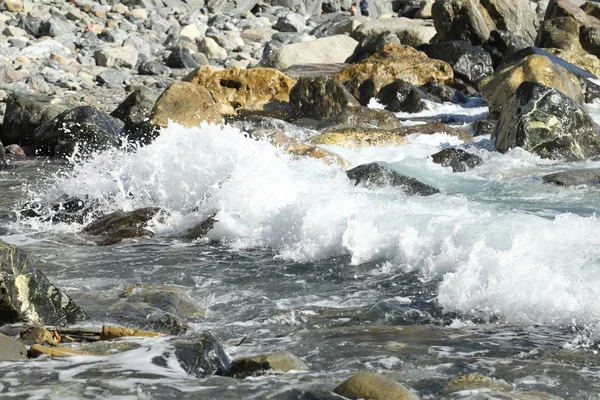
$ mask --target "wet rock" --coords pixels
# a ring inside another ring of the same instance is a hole
[[[359,88],[362,83],[368,80],[372,80],[374,89],[378,91],[384,86],[396,80],[401,79],[413,85],[421,85],[431,81],[435,81],[450,85],[453,79],[452,68],[444,61],[429,59],[426,54],[408,46],[400,46],[393,44],[386,44],[382,50],[358,63],[346,67],[334,76],[335,79],[344,84],[352,81],[354,88]],[[360,98],[360,94],[352,91],[355,97]]]
[[[600,137],[596,125],[581,105],[554,88],[535,82],[525,82],[520,85],[504,107],[493,135],[496,140],[497,149],[501,152],[506,152],[511,148],[519,146],[542,157],[567,161],[578,161],[600,154]]]
[[[0,333],[0,362],[21,360],[27,358],[27,350],[25,346],[20,342]]]
[[[83,232],[96,237],[94,240],[98,245],[110,245],[115,244],[127,238],[147,237],[154,236],[152,232],[144,228],[150,220],[156,216],[162,209],[155,207],[147,207],[128,212],[115,212],[104,216],[91,223],[84,228]]]
[[[570,170],[546,175],[542,177],[544,183],[549,183],[561,186],[591,185],[600,185],[600,169],[577,169],[575,170]]]
[[[205,237],[218,221],[215,219],[216,213],[213,213],[204,219],[197,225],[187,231],[184,235],[185,238],[191,240],[196,240]]]
[[[96,51],[94,55],[97,65],[111,68],[116,67],[133,68],[137,65],[138,55],[137,49],[131,45],[120,47],[109,47]]]
[[[334,126],[347,126],[363,128],[396,129],[402,126],[397,117],[390,111],[378,109],[373,109],[360,106],[362,107],[347,107],[342,113],[335,115],[330,118],[325,120],[319,125],[319,129]]]
[[[416,47],[422,44],[429,43],[431,39],[435,36],[436,32],[435,28],[431,22],[400,17],[401,18],[390,18],[367,20],[351,33],[352,37],[359,41],[385,33],[395,35],[399,40],[401,44]]]
[[[183,80],[206,88],[220,107],[220,114],[225,115],[235,115],[237,110],[260,111],[271,104],[286,103],[290,100],[290,91],[296,82],[277,70],[269,68],[255,68],[247,70],[234,67],[219,71],[207,66],[204,66],[186,76]]]
[[[271,372],[285,372],[295,370],[309,370],[308,366],[298,357],[287,351],[282,351],[273,353],[262,354],[237,358],[232,361],[228,375],[237,378],[245,378],[251,376],[262,375]]]
[[[353,97],[343,85],[331,78],[321,77],[315,78],[300,78],[291,90],[289,99],[292,112],[295,118],[312,118],[318,120],[327,119],[342,113],[348,108],[360,106],[359,102]]]
[[[427,46],[424,50],[427,55],[431,58],[443,60],[451,66],[454,72],[455,77],[459,78],[470,84],[476,84],[482,77],[493,74],[494,70],[490,54],[481,47],[471,45],[468,41],[449,41],[447,42],[441,42]]]
[[[91,355],[90,353],[80,350],[67,347],[59,346],[48,347],[40,344],[33,344],[27,352],[27,356],[30,358],[37,358],[44,355],[47,355],[51,357],[68,357],[80,355]]]
[[[146,123],[150,118],[152,110],[158,98],[154,91],[144,86],[134,88],[136,89],[109,115],[122,121],[125,125],[125,129],[129,140],[136,141],[140,141],[146,130]]]
[[[600,85],[590,80],[584,79],[580,80],[584,93],[584,99],[585,103],[592,103],[597,102],[600,98]]]
[[[26,93],[14,92],[8,96],[4,118],[3,128],[0,132],[0,139],[3,143],[10,144],[18,144],[24,146],[30,146],[34,144],[33,132],[40,126],[48,122],[67,109],[68,106],[56,99],[52,99],[47,96]]]
[[[396,381],[392,379],[376,373],[367,373],[363,372],[354,375],[336,387],[333,392],[350,399],[361,399],[386,400],[418,400],[419,398],[405,387]]]
[[[381,88],[381,89],[377,95],[377,99],[383,106],[384,104],[386,110],[393,112],[401,112],[416,113],[427,109],[428,108],[426,104],[423,100],[427,100],[437,102],[441,102],[440,100],[433,97],[422,91],[409,83],[399,79]]]
[[[473,122],[473,135],[474,137],[486,135],[491,135],[496,127],[497,121],[493,120],[481,120]]]
[[[444,167],[451,167],[453,172],[464,172],[471,168],[481,164],[482,160],[479,156],[465,151],[461,149],[449,148],[436,153],[431,156],[433,162],[441,165]]]
[[[525,81],[536,82],[555,88],[576,101],[582,103],[584,99],[579,79],[574,75],[559,65],[554,63],[550,58],[540,55],[534,54],[511,63],[496,71],[493,76],[484,78],[480,84],[480,89],[483,96],[489,106],[491,117],[497,117],[503,109],[510,96],[514,93],[519,85]]]
[[[177,316],[184,319],[195,319],[204,317],[205,311],[201,306],[196,303],[180,288],[176,286],[168,285],[136,284],[126,286],[118,297],[123,298],[129,303],[143,303],[160,310]]]
[[[466,96],[456,89],[434,81],[430,81],[423,85],[419,86],[419,89],[433,96],[438,98],[441,102],[465,103],[469,100]]]
[[[176,340],[172,343],[175,349],[175,354],[180,365],[189,374],[201,378],[207,377],[213,375],[225,375],[230,368],[231,362],[226,352],[219,342],[210,333],[206,332],[194,337]],[[167,361],[165,357],[158,357],[152,361],[161,365],[163,362],[166,366]]]
[[[36,324],[47,324],[59,326],[76,323],[86,318],[86,314],[75,303],[72,299],[50,283],[46,277],[37,266],[33,257],[16,247],[0,241],[0,324],[22,322]]]
[[[148,331],[139,330],[114,326],[108,326],[106,325],[102,327],[100,335],[100,340],[110,340],[117,339],[125,337],[155,337],[166,336],[160,333]]]
[[[496,391],[504,391],[508,388],[499,384],[492,378],[485,376],[470,374],[468,375],[462,375],[454,378],[449,381],[446,386],[446,392],[451,393],[465,391],[487,390]]]
[[[79,154],[85,154],[96,150],[119,146],[123,135],[123,123],[103,112],[91,106],[81,106],[61,113],[52,120],[37,128],[33,134],[37,154],[49,156],[62,157],[72,154],[77,146]]]
[[[347,58],[351,56],[358,43],[357,41],[345,35],[335,35],[310,41],[287,44],[267,55],[261,62],[260,66],[270,67],[283,70],[299,64],[318,64],[343,63]]]
[[[369,187],[383,187],[387,186],[400,187],[405,192],[409,194],[415,194],[423,196],[429,196],[440,192],[438,189],[423,183],[414,178],[403,175],[392,169],[387,163],[379,162],[364,164],[351,169],[346,172],[348,178],[352,181],[354,185],[363,185]]]

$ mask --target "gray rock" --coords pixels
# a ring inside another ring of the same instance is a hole
[[[306,28],[306,22],[303,16],[293,12],[289,12],[283,16],[279,17],[278,21],[274,24],[272,28],[278,31],[283,32],[303,32]]]
[[[130,83],[131,78],[129,73],[125,70],[121,69],[108,69],[103,71],[97,75],[97,81],[100,83],[112,88],[120,88]]]
[[[85,49],[89,49],[93,50],[94,49],[100,44],[100,40],[95,33],[91,31],[86,31],[88,32],[84,32],[79,41],[78,46],[80,48]]]
[[[516,52],[529,46],[529,41],[526,40],[510,31],[500,30],[495,30],[490,33],[490,37],[483,47],[492,57],[493,67],[496,68],[504,62],[505,62],[506,58]]]
[[[500,118],[492,136],[496,141],[496,146],[500,152],[505,152],[514,147],[521,147],[526,150],[535,153],[544,158],[558,159],[568,161],[578,161],[600,154],[600,138],[597,127],[586,111],[576,102],[557,90],[534,82],[523,82],[511,97],[501,111]]]
[[[113,28],[105,28],[98,36],[98,38],[107,43],[115,44],[118,46],[122,45],[125,39],[129,37],[129,33],[123,29]]]
[[[414,178],[403,175],[392,169],[387,163],[378,162],[360,165],[345,172],[354,185],[364,185],[368,187],[382,187],[389,186],[398,187],[408,194],[414,194],[424,196],[432,195],[440,192],[439,190],[429,185],[423,183]]]
[[[343,85],[331,78],[321,77],[315,78],[300,78],[290,92],[290,105],[293,113],[296,118],[310,118],[318,120],[322,120],[330,118],[341,113],[349,107],[356,107],[361,105],[358,102],[347,90]]]
[[[181,46],[176,46],[170,50],[172,50],[169,56],[166,61],[167,66],[173,68],[197,68],[201,66],[201,63],[196,59],[192,53],[187,47]]]
[[[433,162],[441,165],[444,167],[451,167],[453,172],[464,172],[482,163],[482,159],[478,156],[460,149],[454,148],[448,148],[436,153],[431,156]]]
[[[275,6],[281,6],[285,8],[293,11],[302,15],[317,15],[321,14],[322,10],[322,0],[272,0],[271,4]]]
[[[293,354],[287,351],[281,351],[279,352],[241,357],[233,360],[227,375],[238,378],[245,378],[251,376],[261,375],[274,371],[285,372],[295,370],[308,370],[308,366],[299,358]]]
[[[140,64],[138,68],[138,73],[141,75],[166,76],[170,76],[171,72],[170,68],[157,61],[151,61],[145,62]]]
[[[353,375],[334,389],[334,392],[346,398],[355,399],[367,398],[381,400],[385,399],[406,400],[418,400],[419,398],[411,392],[404,386],[393,379],[380,374],[363,372]]]
[[[132,35],[123,41],[123,45],[128,46],[126,45],[131,45],[135,47],[139,55],[144,55],[150,57],[153,51],[152,46],[146,39],[138,35]]]
[[[206,0],[206,5],[210,13],[238,14],[245,13],[251,10],[260,0]]]
[[[220,343],[209,332],[205,332],[197,336],[187,337],[184,339],[177,339],[172,342],[178,362],[181,366],[188,374],[201,378],[207,377],[213,375],[225,375],[231,366],[231,362],[228,355]],[[158,357],[152,361],[157,363],[163,357]],[[167,360],[163,359],[164,365],[167,366]]]
[[[27,359],[27,349],[24,344],[18,341],[0,333],[0,362],[11,361],[15,361],[20,360]]]
[[[486,42],[490,35],[490,21],[485,19],[478,7],[479,1],[449,0],[436,0],[432,7],[432,14],[435,27],[441,41],[458,40],[465,40],[475,44],[482,44]]]
[[[366,38],[386,33],[396,35],[402,44],[408,45],[416,47],[422,44],[429,43],[436,33],[436,29],[431,22],[422,20],[416,20],[402,17],[400,18],[389,18],[366,21],[350,34],[354,38],[359,41]]]
[[[83,230],[84,233],[93,236],[93,240],[99,245],[110,245],[118,243],[125,239],[129,238],[146,237],[153,236],[152,232],[144,228],[149,221],[159,213],[162,209],[155,207],[146,207],[127,212],[118,211],[103,216],[87,225]]]
[[[218,45],[216,41],[209,37],[205,37],[200,43],[198,47],[199,51],[204,53],[209,60],[223,60],[227,58],[227,50]]]
[[[377,96],[377,100],[384,105],[386,110],[393,112],[403,112],[416,113],[427,109],[427,105],[423,101],[424,99],[440,103],[440,100],[422,91],[409,83],[399,79],[397,79],[391,83],[382,87]]]
[[[375,34],[371,36],[367,36],[361,39],[355,48],[352,55],[346,59],[346,63],[357,63],[382,50],[385,45],[391,43],[401,45],[401,42],[397,35],[389,32],[382,32],[384,33]]]
[[[378,109],[373,109],[360,106],[362,107],[349,107],[340,114],[338,114],[324,121],[319,125],[319,129],[322,129],[333,126],[347,126],[361,128],[395,129],[401,127],[401,124],[397,117],[390,111]]]
[[[445,85],[439,82],[431,81],[427,83],[418,87],[422,91],[427,93],[437,98],[442,102],[465,103],[469,101],[468,97],[467,97],[459,91],[454,88]]]
[[[498,122],[494,120],[480,120],[474,122],[472,127],[473,129],[473,135],[474,137],[478,136],[489,135],[491,136]]]
[[[65,35],[73,36],[74,34],[75,28],[70,21],[63,17],[59,18],[60,17],[53,16],[48,20],[41,23],[37,32],[37,37],[46,36],[55,37]]]
[[[136,141],[138,130],[149,120],[151,112],[158,97],[156,93],[150,89],[143,86],[139,86],[109,115],[124,122],[128,137],[132,140]]]
[[[18,27],[24,29],[26,32],[35,37],[38,37],[38,33],[40,29],[40,26],[42,22],[41,19],[31,15],[22,16],[17,24]]]
[[[69,56],[72,54],[71,50],[62,44],[55,40],[43,40],[33,43],[20,51],[19,50],[19,55],[27,57],[31,59],[46,59],[53,53],[63,56]]]
[[[468,41],[448,41],[446,42],[441,42],[427,46],[424,50],[429,57],[445,61],[450,64],[456,77],[471,85],[476,85],[479,80],[483,77],[494,73],[492,59],[489,53],[480,47],[471,45]]]
[[[97,65],[111,68],[116,67],[133,68],[137,65],[138,53],[136,48],[130,44],[126,46],[113,48],[109,47],[96,51],[94,55]]]
[[[75,303],[72,299],[50,283],[46,277],[39,268],[34,258],[17,247],[0,241],[0,324],[22,322],[36,324],[61,326],[76,323],[86,318],[86,314]]]
[[[542,177],[544,183],[549,183],[561,186],[591,185],[600,185],[600,169],[580,169],[564,171],[546,175]]]

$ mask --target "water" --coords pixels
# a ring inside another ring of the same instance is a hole
[[[210,330],[233,356],[288,349],[310,364],[310,371],[239,380],[222,377],[199,379],[188,375],[172,357],[166,367],[151,363],[154,356],[173,353],[168,339],[131,340],[131,350],[99,356],[0,364],[0,396],[10,398],[112,398],[131,399],[172,398],[216,399],[249,398],[297,399],[326,398],[334,387],[354,372],[365,370],[385,371],[425,398],[489,398],[491,390],[504,390],[506,398],[519,398],[521,392],[538,391],[575,399],[597,398],[600,385],[600,272],[600,221],[596,215],[599,188],[587,187],[564,188],[542,184],[541,175],[572,168],[599,168],[600,162],[568,164],[544,160],[516,148],[505,155],[488,151],[494,144],[484,137],[469,145],[444,134],[410,137],[410,143],[399,148],[365,148],[356,151],[329,145],[353,165],[374,161],[387,161],[398,171],[440,188],[443,193],[428,197],[411,197],[393,188],[370,189],[351,186],[342,169],[310,159],[295,159],[265,143],[249,139],[236,129],[205,126],[190,130],[171,124],[153,144],[131,153],[124,150],[105,152],[71,166],[53,161],[29,160],[15,163],[15,169],[0,172],[0,237],[37,255],[48,278],[69,293],[91,316],[88,326],[119,322],[108,310],[119,302],[119,293],[129,284],[168,284],[181,288],[207,311],[204,318],[189,321],[193,331]],[[44,206],[67,196],[81,199],[101,213],[151,206],[164,207],[169,213],[149,223],[155,236],[104,247],[92,245],[80,230],[93,216],[80,223],[46,223],[43,219],[13,219],[13,211],[33,200],[46,218],[55,212]],[[444,148],[458,145],[484,158],[482,166],[458,174],[432,163],[428,156]],[[468,108],[444,105],[417,116],[449,118],[467,125],[486,111],[476,101]],[[218,221],[205,239],[193,242],[181,238],[184,232],[214,212]],[[480,389],[455,387],[451,380],[467,373],[493,378],[496,386]],[[590,106],[590,112],[600,121],[600,106]]]

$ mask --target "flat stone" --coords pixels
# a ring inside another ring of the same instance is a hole
[[[336,387],[333,391],[342,396],[352,399],[391,400],[418,400],[419,398],[405,387],[396,381],[388,377],[379,374],[362,372],[354,375]]]
[[[0,333],[0,362],[22,360],[27,358],[27,349],[24,344],[3,334]]]

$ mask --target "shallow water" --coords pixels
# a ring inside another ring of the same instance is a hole
[[[494,144],[485,136],[470,145],[444,134],[409,138],[411,143],[399,148],[367,148],[352,150],[329,146],[354,165],[374,161],[388,161],[395,169],[441,189],[442,193],[428,197],[408,196],[395,189],[352,187],[342,169],[309,159],[296,160],[265,143],[249,139],[236,129],[207,126],[189,130],[173,124],[151,145],[132,153],[121,149],[102,153],[84,162],[72,161],[76,166],[29,160],[0,173],[0,238],[19,245],[41,258],[43,271],[92,315],[86,325],[127,322],[107,313],[127,283],[171,284],[181,288],[207,310],[205,318],[190,321],[193,331],[211,330],[232,356],[288,349],[310,364],[310,372],[289,373],[242,380],[220,377],[200,379],[189,376],[174,360],[163,367],[151,362],[155,356],[172,352],[168,339],[133,340],[136,348],[99,357],[78,356],[65,360],[42,360],[0,364],[0,395],[15,398],[262,398],[291,399],[326,398],[337,384],[358,370],[384,370],[425,398],[489,398],[491,390],[504,390],[508,399],[526,391],[539,391],[576,399],[596,398],[600,384],[600,357],[598,351],[600,312],[600,221],[596,215],[599,189],[591,187],[564,188],[542,184],[542,175],[571,168],[599,168],[600,162],[565,164],[541,159],[517,148],[505,154],[490,152]],[[154,238],[130,240],[110,247],[94,246],[80,232],[83,224],[53,224],[35,219],[14,220],[12,212],[28,201],[36,201],[45,217],[54,212],[43,207],[65,196],[84,198],[101,213],[157,205],[170,213],[151,222]],[[458,174],[431,162],[428,156],[444,148],[458,145],[483,157],[484,164],[467,172]],[[444,105],[421,115],[462,121],[464,127],[485,112],[477,101],[466,108]],[[495,387],[459,390],[450,383],[454,377],[475,373],[495,379]],[[218,222],[205,239],[191,243],[181,234],[215,211]],[[590,106],[590,111],[600,122],[600,106]]]

